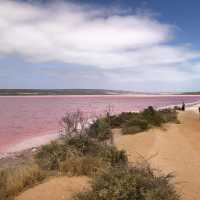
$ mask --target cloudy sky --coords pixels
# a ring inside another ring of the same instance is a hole
[[[196,0],[185,1],[181,0],[171,0],[167,1],[153,0],[96,0],[95,3],[91,0],[75,0],[71,1],[47,0],[0,0],[0,88],[90,88],[119,89],[139,91],[195,91],[200,90],[200,44],[199,40],[200,30],[200,11],[199,13],[200,2]]]

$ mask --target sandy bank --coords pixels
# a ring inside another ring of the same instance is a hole
[[[182,200],[195,200],[200,198],[200,155],[200,122],[197,108],[199,105],[188,108],[187,107],[187,111],[179,113],[179,119],[182,124],[167,124],[162,128],[156,128],[139,134],[133,135],[120,136],[118,133],[115,138],[115,143],[118,148],[126,150],[128,153],[130,163],[139,160],[144,159],[149,160],[150,163],[154,168],[159,169],[166,173],[173,172],[176,177],[175,182],[177,182],[176,186],[178,191],[182,194]]]
[[[82,191],[88,187],[88,184],[89,178],[83,176],[81,177],[60,177],[54,178],[50,180],[49,181],[34,187],[26,191],[17,197],[16,198],[15,200],[71,200],[73,195],[77,192],[81,192]]]

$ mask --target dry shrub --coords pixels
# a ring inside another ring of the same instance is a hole
[[[61,129],[61,133],[65,136],[70,136],[78,133],[80,134],[84,134],[87,126],[88,120],[84,115],[84,113],[82,111],[78,110],[74,112],[69,112],[65,113],[65,114],[62,118],[60,122]]]
[[[35,160],[38,165],[43,169],[46,170],[56,170],[59,168],[59,164],[60,162],[65,160],[67,156],[74,156],[72,155],[77,153],[76,152],[73,148],[70,148],[62,143],[56,142],[58,141],[54,141],[49,144],[45,145],[42,146],[35,156]]]
[[[67,171],[62,169],[67,168],[63,166],[68,166],[68,173],[71,169],[73,175],[76,170],[75,163],[79,163],[78,165],[84,162],[84,167],[87,167],[89,171],[94,171],[92,164],[93,163],[95,167],[95,161],[99,167],[100,166],[104,167],[104,165],[100,165],[102,161],[112,166],[117,165],[127,165],[127,156],[125,152],[117,150],[116,147],[96,141],[86,136],[75,136],[63,138],[62,142],[55,142],[42,146],[35,156],[36,161],[41,168],[45,170],[58,170],[60,167],[62,171]],[[82,170],[83,167],[77,170]],[[72,165],[71,168],[69,165]],[[85,172],[82,174],[86,173],[88,172]]]
[[[28,165],[19,167],[12,169],[5,169],[1,171],[0,172],[0,194],[1,200],[4,200],[11,199],[20,192],[24,190],[24,189],[33,185],[41,181],[45,178],[45,175],[43,171],[35,164],[30,164]]]
[[[136,166],[131,168],[125,167],[116,168],[111,168],[107,170],[101,172],[99,176],[95,176],[91,183],[91,189],[80,193],[75,196],[76,200],[119,200],[179,200],[179,196],[176,192],[173,185],[170,182],[172,177],[170,175],[164,176],[166,175],[155,175],[153,170],[148,167],[140,165],[141,166]]]

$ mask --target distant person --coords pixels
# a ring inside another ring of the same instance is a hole
[[[199,119],[200,117],[200,107],[198,107],[199,115]]]
[[[185,103],[183,101],[181,109],[183,111],[185,111]]]

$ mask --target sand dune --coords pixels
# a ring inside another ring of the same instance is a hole
[[[200,197],[200,122],[199,117],[197,112],[193,112],[197,108],[191,108],[188,111],[179,113],[179,119],[182,124],[168,124],[161,128],[156,128],[143,133],[138,134],[134,135],[118,136],[115,139],[115,143],[119,149],[125,149],[128,153],[129,161],[135,162],[137,160],[145,159],[149,160],[152,166],[161,170],[166,173],[173,172],[176,177],[176,186],[178,191],[181,192],[183,200],[198,200]]]

